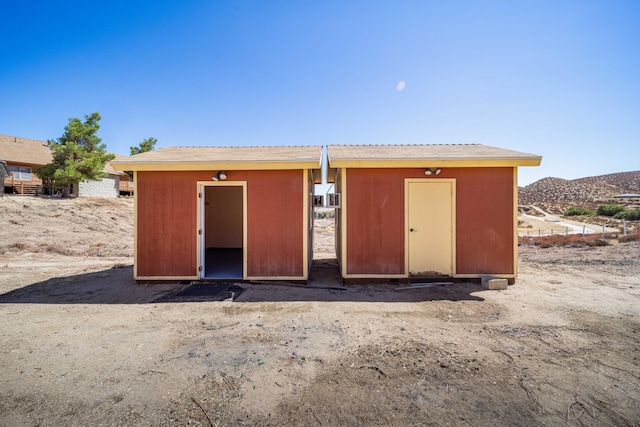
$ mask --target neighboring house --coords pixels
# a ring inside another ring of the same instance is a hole
[[[4,178],[4,187],[9,194],[13,193],[20,194],[35,194],[42,185],[42,181],[35,175],[34,170],[39,167],[43,166],[52,160],[51,152],[46,142],[24,138],[0,134],[0,159],[5,160],[9,170],[9,176]]]
[[[9,176],[9,171],[6,163],[4,160],[0,160],[0,183],[3,182],[6,177]],[[0,185],[0,197],[4,197],[4,185]]]
[[[132,177],[128,173],[115,170],[110,162],[105,165],[105,169],[104,171],[110,174],[117,174],[119,177],[119,196],[132,196],[134,193],[134,182]],[[116,158],[112,161],[125,161],[129,159],[129,156],[114,154]]]
[[[81,197],[109,197],[114,198],[122,195],[131,196],[134,190],[133,181],[131,177],[125,172],[116,171],[112,166],[110,161],[105,164],[103,172],[108,175],[100,180],[86,180],[79,183],[77,191],[75,194]],[[126,161],[130,156],[116,155],[115,160]]]
[[[322,147],[168,147],[132,156],[127,160],[113,160],[111,165],[118,171],[133,171],[136,185],[135,198],[135,223],[134,276],[136,280],[274,280],[307,281],[313,255],[313,205],[314,183],[320,182]]]
[[[341,207],[336,210],[336,253],[344,281],[379,280],[420,281],[443,277],[456,278],[479,278],[489,275],[514,281],[517,274],[517,166],[539,166],[541,156],[481,145],[408,145],[342,146],[329,145],[327,149],[329,176],[335,176],[335,187],[341,198]]]
[[[73,194],[80,197],[96,197],[115,198],[119,197],[120,175],[114,172],[104,172],[108,175],[99,180],[88,180],[80,181],[77,186],[74,186],[73,190],[74,190]],[[106,168],[109,165],[105,165]]]
[[[3,189],[9,194],[36,194],[42,191],[43,181],[34,174],[35,169],[51,162],[52,154],[47,142],[0,134],[0,159],[5,160],[10,174],[3,179],[4,183]],[[131,195],[133,191],[133,183],[130,177],[126,173],[115,171],[107,162],[104,171],[108,176],[100,181],[84,181],[72,187],[72,194],[84,197],[119,197],[119,195]],[[128,156],[116,155],[116,159],[127,159]]]

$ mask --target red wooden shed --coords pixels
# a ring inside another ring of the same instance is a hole
[[[111,163],[116,170],[133,171],[136,184],[135,201],[135,230],[134,275],[136,280],[220,280],[225,279],[248,280],[307,280],[312,258],[314,182],[320,182],[322,147],[169,147],[133,156],[126,160],[118,160]]]
[[[421,280],[432,277],[477,278],[489,275],[514,280],[517,274],[517,166],[539,166],[541,156],[481,145],[374,145],[343,146],[331,145],[327,147],[330,178],[335,175],[335,191],[341,194],[341,206],[336,212],[336,251],[343,279],[347,281],[363,279],[390,279]]]

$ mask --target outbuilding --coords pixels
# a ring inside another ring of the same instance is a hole
[[[409,281],[446,277],[455,278],[477,278],[493,276],[514,281],[517,275],[517,167],[522,166],[538,166],[542,158],[536,155],[482,145],[331,145],[327,147],[329,176],[335,176],[335,191],[340,194],[340,206],[336,211],[336,253],[344,281],[354,281],[375,279]]]
[[[115,160],[110,163],[116,171],[134,171],[135,228],[134,279],[141,281],[164,280],[274,280],[307,281],[313,255],[313,207],[314,183],[320,181],[322,147],[168,147],[132,156],[125,160]]]

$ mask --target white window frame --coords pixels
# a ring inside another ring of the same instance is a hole
[[[9,173],[13,176],[14,180],[27,181],[32,181],[33,172],[31,167],[22,166],[18,165],[9,165]]]

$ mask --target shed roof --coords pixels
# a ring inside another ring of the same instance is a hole
[[[44,165],[50,163],[52,159],[51,151],[46,142],[37,140],[0,134],[0,159],[7,161],[7,163],[19,163],[31,165]]]
[[[221,147],[195,147],[179,146],[177,147],[167,147],[131,156],[125,160],[116,159],[109,163],[117,170],[144,171],[171,171],[225,169],[229,170],[252,169],[256,170],[281,169],[319,169],[321,164],[322,146],[285,146]]]
[[[542,156],[478,144],[426,144],[424,145],[329,145],[327,149],[330,168],[350,167],[356,168],[379,167],[422,167],[433,166],[466,167],[528,166],[539,166]]]

